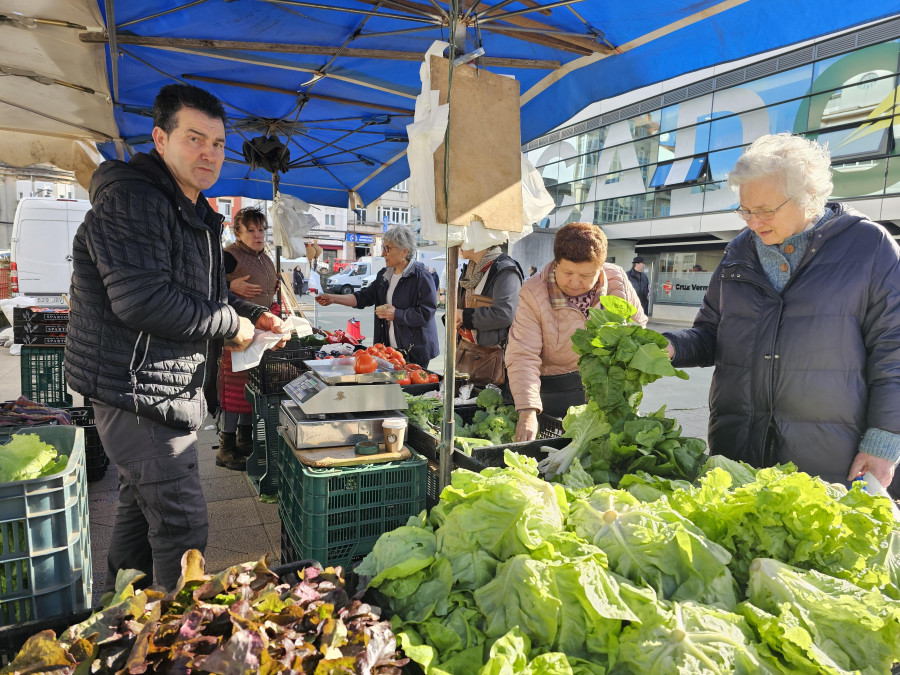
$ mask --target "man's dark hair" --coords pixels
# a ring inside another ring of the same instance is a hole
[[[184,84],[171,84],[163,87],[156,96],[153,109],[153,116],[154,126],[159,127],[169,135],[176,127],[176,115],[184,107],[195,109],[213,118],[220,118],[227,125],[226,114],[224,108],[219,100],[206,90],[195,86]]]

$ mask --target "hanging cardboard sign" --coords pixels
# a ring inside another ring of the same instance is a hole
[[[452,84],[449,80],[449,59],[432,56],[430,62],[432,89],[438,90],[440,105],[450,102],[449,130],[449,210],[445,198],[445,143],[441,144],[434,154],[435,198],[436,222],[467,227],[471,221],[481,221],[488,229],[522,232],[523,218],[519,81],[467,65],[454,68]]]

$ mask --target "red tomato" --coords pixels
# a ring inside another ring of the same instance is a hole
[[[410,371],[422,370],[421,366],[418,365],[413,363],[408,363],[406,366],[407,370]]]
[[[429,384],[438,383],[440,380],[439,376],[435,373],[428,373],[427,376],[427,380]]]
[[[374,373],[377,369],[378,365],[375,359],[372,355],[361,352],[360,351],[354,361],[354,371],[359,374]]]
[[[411,379],[408,373],[402,371],[398,374],[401,376],[397,379],[397,383],[402,386],[406,386],[411,384]]]
[[[428,384],[428,373],[420,369],[418,370],[413,370],[410,374],[411,384]]]

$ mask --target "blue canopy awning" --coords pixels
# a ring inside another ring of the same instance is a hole
[[[280,177],[280,190],[317,204],[346,206],[353,191],[367,204],[408,176],[405,126],[411,123],[422,55],[435,39],[454,41],[457,55],[484,48],[478,67],[516,77],[521,84],[522,143],[532,140],[566,121],[590,103],[701,68],[782,47],[897,13],[896,0],[874,0],[852,3],[841,0],[796,0],[786,3],[758,0],[695,1],[679,0],[646,0],[638,5],[592,0],[457,0],[331,0],[327,2],[292,0],[153,0],[129,1],[97,0],[107,24],[116,24],[112,36],[95,30],[80,33],[81,42],[105,44],[115,122],[127,152],[149,150],[153,99],[163,85],[178,81],[204,86],[224,102],[229,119],[226,161],[220,180],[207,194],[272,198],[271,173],[250,169],[242,154],[243,143],[255,137],[276,134],[290,151],[290,170]],[[113,141],[100,146],[107,158],[117,156]]]

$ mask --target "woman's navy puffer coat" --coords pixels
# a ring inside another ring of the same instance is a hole
[[[674,365],[681,367],[716,365],[710,392],[709,451],[760,466],[792,461],[802,470],[832,482],[844,482],[865,430],[871,426],[900,435],[900,249],[886,230],[844,205],[831,203],[837,214],[817,230],[798,268],[780,296],[762,270],[749,229],[741,233],[728,246],[691,329],[665,334],[675,349]]]

